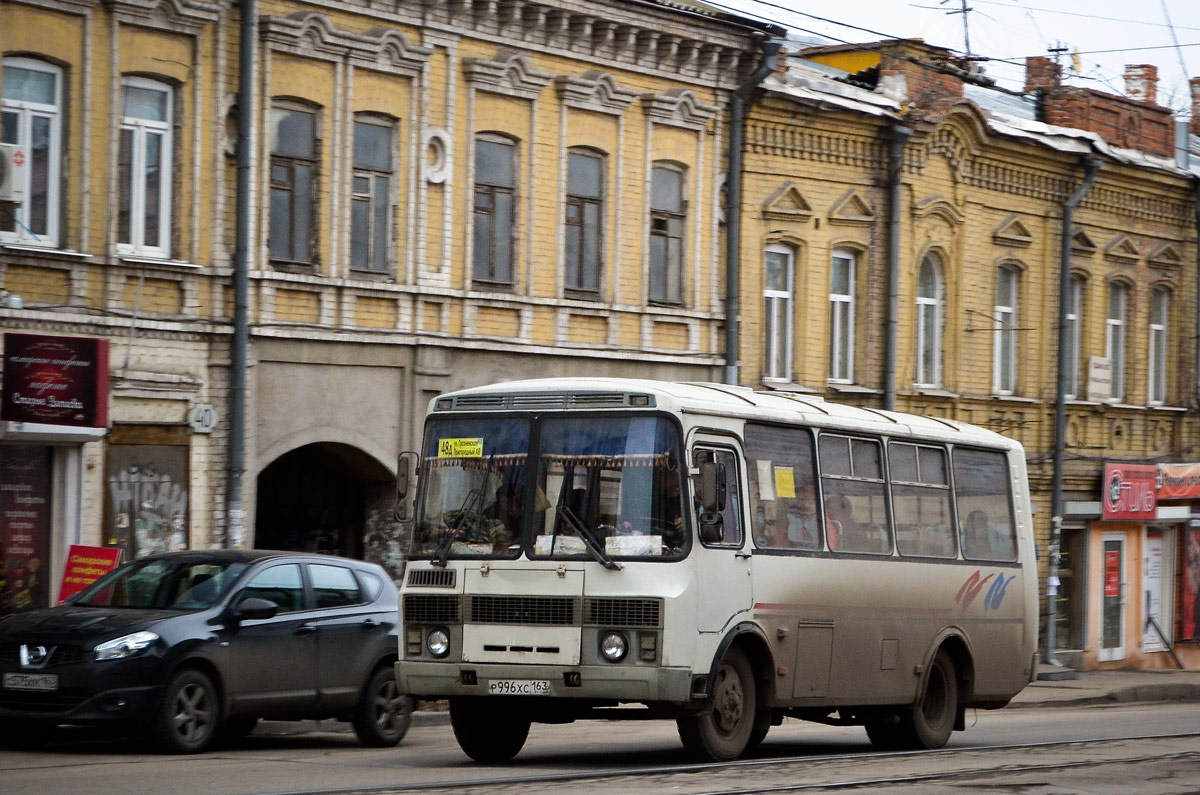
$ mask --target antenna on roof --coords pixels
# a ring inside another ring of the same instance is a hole
[[[964,52],[969,59],[972,55],[969,37],[968,12],[975,10],[967,6],[967,0],[960,0],[961,8],[957,10],[946,11],[948,15],[958,14],[962,15],[964,41]],[[952,0],[939,0],[942,5],[948,2],[952,2]]]
[[[1056,64],[1060,63],[1061,56],[1069,51],[1069,49],[1065,44],[1060,41],[1056,40],[1055,45],[1047,48],[1047,52],[1051,54]]]

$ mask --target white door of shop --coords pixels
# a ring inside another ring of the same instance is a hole
[[[1097,656],[1101,662],[1125,659],[1125,614],[1127,589],[1125,557],[1125,534],[1105,533],[1102,538],[1102,575],[1100,579],[1101,641]]]
[[[1171,585],[1174,581],[1173,563],[1175,546],[1174,542],[1175,534],[1173,528],[1162,528],[1148,527],[1145,531],[1143,546],[1143,650],[1147,652],[1167,651],[1173,641],[1173,602]]]

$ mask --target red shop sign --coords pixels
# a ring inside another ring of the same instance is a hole
[[[1156,484],[1158,468],[1154,465],[1115,463],[1110,462],[1105,464],[1101,498],[1103,519],[1127,519],[1149,521],[1154,519],[1157,511]]]
[[[106,427],[108,420],[108,343],[106,339],[7,333],[3,335],[3,388],[0,392],[0,420],[81,427]]]
[[[59,593],[59,605],[71,596],[84,590],[101,577],[110,572],[119,564],[120,548],[95,547],[76,545],[70,545]]]

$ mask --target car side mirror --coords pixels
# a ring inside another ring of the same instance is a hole
[[[412,505],[418,460],[416,452],[405,452],[400,454],[397,463],[397,469],[394,512],[395,521],[402,522],[408,521],[412,514]]]
[[[259,597],[248,597],[241,600],[231,612],[231,618],[237,621],[246,620],[257,620],[273,618],[278,612],[279,607],[275,602]]]

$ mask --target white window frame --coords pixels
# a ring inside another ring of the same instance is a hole
[[[21,57],[3,58],[3,69],[17,68],[48,73],[55,76],[55,99],[53,105],[34,102],[3,99],[0,91],[0,110],[18,113],[17,143],[29,146],[32,118],[49,118],[48,170],[46,192],[46,229],[42,235],[36,236],[25,228],[20,228],[16,231],[0,229],[0,241],[51,248],[59,248],[61,190],[63,178],[62,155],[63,86],[64,76],[61,68],[40,60]],[[16,206],[17,218],[27,217],[34,194],[28,181],[33,180],[33,168],[26,167],[25,199]]]
[[[830,259],[829,296],[830,338],[829,383],[853,383],[854,374],[855,332],[855,297],[856,275],[859,252],[848,248],[835,248]],[[845,262],[848,268],[847,293],[836,293],[833,288],[834,273],[839,261]]]
[[[1127,323],[1128,303],[1130,287],[1122,282],[1114,282],[1109,285],[1109,298],[1106,319],[1106,355],[1111,365],[1111,392],[1110,399],[1115,402],[1121,402],[1125,399],[1126,389],[1126,375],[1125,370],[1127,347]],[[1114,298],[1118,304],[1114,308]]]
[[[1081,339],[1083,288],[1083,279],[1077,275],[1070,276],[1065,317],[1067,328],[1067,349],[1062,354],[1066,359],[1067,376],[1065,394],[1065,399],[1075,399],[1079,394],[1079,377],[1082,358]]]
[[[793,380],[792,365],[794,358],[794,291],[795,251],[791,246],[773,243],[765,248],[765,258],[775,255],[783,256],[785,290],[772,290],[767,288],[765,280],[766,269],[764,260],[764,349],[765,357],[763,381],[788,383]],[[779,372],[778,364],[782,360],[785,371]],[[782,339],[784,351],[778,350]],[[784,328],[779,328],[781,322]]]
[[[350,127],[351,166],[349,178],[349,198],[351,209],[351,221],[347,239],[350,250],[347,255],[347,262],[351,272],[357,275],[368,274],[378,276],[395,275],[392,267],[394,216],[393,197],[396,179],[396,140],[398,136],[398,126],[391,118],[360,112],[352,117]],[[387,170],[360,166],[355,163],[355,140],[360,124],[387,130],[389,166]],[[355,240],[353,213],[356,203],[365,203],[367,207],[367,267],[356,266],[353,257],[353,247]],[[377,225],[380,198],[376,194],[376,184],[379,179],[387,180],[382,198],[385,222],[382,231]],[[369,188],[364,192],[355,190],[355,184],[357,179],[367,179]],[[378,262],[379,246],[382,241],[382,262]]]
[[[933,271],[933,296],[922,295],[921,284],[921,273],[918,273],[916,305],[916,362],[915,385],[920,387],[935,388],[941,386],[942,368],[942,330],[944,306],[944,281],[942,275],[941,258],[930,252],[922,260],[921,271],[928,267]],[[925,361],[926,342],[932,335],[932,362]]]
[[[996,269],[995,302],[993,313],[993,392],[998,395],[1011,395],[1015,393],[1017,385],[1017,374],[1019,369],[1017,335],[1019,312],[1020,286],[1020,272],[1010,265],[1002,265]],[[1012,298],[1009,303],[1002,303],[1001,291],[1005,281],[1010,288]]]
[[[170,257],[174,161],[173,121],[174,117],[174,89],[169,84],[143,77],[130,76],[122,78],[122,113],[119,130],[132,132],[130,185],[126,186],[118,185],[118,202],[124,190],[130,190],[130,240],[117,242],[118,253],[166,259]],[[146,141],[150,135],[161,135],[160,183],[158,205],[158,245],[146,245],[145,240],[145,219],[147,214],[145,180],[147,170],[146,153]],[[155,91],[166,94],[166,118],[162,121],[124,115],[124,90],[129,87]]]
[[[1148,405],[1162,405],[1166,402],[1168,328],[1170,293],[1165,287],[1155,287],[1152,292],[1150,309],[1148,375]]]

